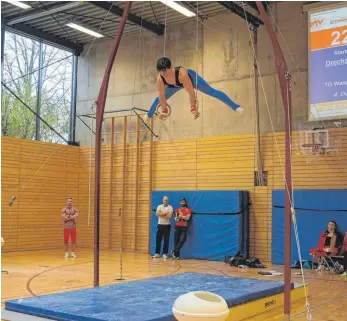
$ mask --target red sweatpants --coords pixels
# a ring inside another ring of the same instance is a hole
[[[76,244],[76,228],[64,228],[64,244],[68,244],[69,240],[69,236],[71,235],[71,240],[72,244]]]

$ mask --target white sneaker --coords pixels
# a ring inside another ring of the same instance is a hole
[[[68,258],[69,254],[68,252],[65,252],[65,254],[64,258]]]
[[[72,251],[71,256],[74,258],[76,258],[76,254],[73,252]]]
[[[165,253],[163,256],[164,259],[168,259],[168,257]]]
[[[325,269],[324,265],[321,264],[321,266],[320,264],[316,270],[317,271],[324,271]]]
[[[151,257],[153,258],[160,258],[160,254],[156,254]]]

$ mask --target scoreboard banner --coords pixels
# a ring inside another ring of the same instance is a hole
[[[347,118],[347,3],[341,7],[332,9],[322,9],[318,12],[309,13],[309,120],[336,119]]]

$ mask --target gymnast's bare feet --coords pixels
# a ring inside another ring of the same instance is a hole
[[[237,114],[238,113],[243,117],[245,114],[244,109],[242,107],[238,107],[236,110]]]
[[[149,116],[148,118],[147,112],[143,117],[143,121],[147,124],[149,121]]]

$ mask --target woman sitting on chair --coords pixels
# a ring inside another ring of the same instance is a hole
[[[328,229],[324,232],[321,233],[319,241],[318,248],[314,248],[310,249],[310,254],[312,254],[315,261],[316,261],[321,264],[321,257],[324,256],[333,255],[337,255],[341,247],[342,243],[341,237],[341,233],[337,231],[337,223],[334,221],[330,221],[328,224]]]

